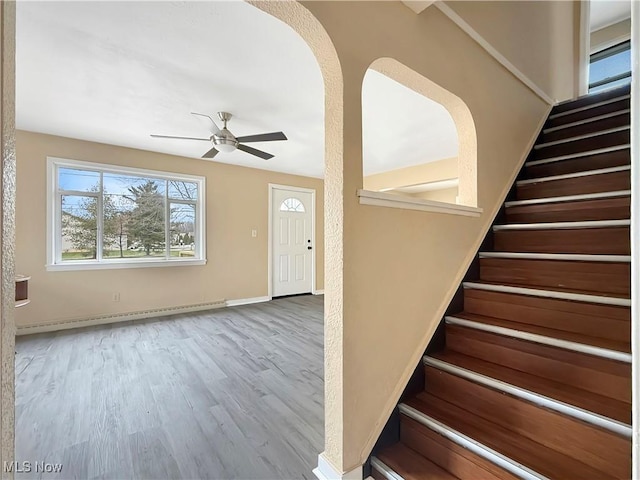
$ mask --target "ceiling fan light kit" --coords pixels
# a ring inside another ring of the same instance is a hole
[[[188,137],[160,135],[150,135],[155,138],[164,138],[189,140],[208,141],[212,142],[214,146],[201,157],[204,158],[212,158],[220,152],[226,153],[230,153],[237,149],[261,158],[267,160],[273,157],[273,155],[263,151],[244,145],[243,143],[255,142],[288,140],[283,132],[275,132],[238,137],[236,138],[227,128],[227,122],[231,119],[232,115],[227,112],[218,112],[218,117],[223,123],[223,129],[219,128],[211,116],[194,112],[190,112],[194,115],[208,118],[211,123],[211,131],[212,135],[208,138]]]

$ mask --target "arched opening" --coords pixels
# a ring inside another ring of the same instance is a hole
[[[469,109],[460,98],[392,58],[380,58],[372,63],[364,77],[362,90],[363,120],[363,186],[365,190],[391,193],[413,198],[473,207],[477,207],[477,144],[475,126]]]

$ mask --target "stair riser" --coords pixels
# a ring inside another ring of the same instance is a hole
[[[566,384],[625,402],[631,402],[630,365],[603,358],[557,348],[447,324],[446,339],[447,347],[455,351],[514,369]]]
[[[630,190],[630,175],[629,171],[615,172],[563,179],[518,185],[516,194],[518,200],[523,200],[585,194],[606,192],[626,190]]]
[[[574,173],[585,171],[626,165],[630,164],[630,149],[624,149],[610,152],[592,155],[571,159],[561,160],[539,165],[530,166],[526,166],[525,170],[527,178],[538,178],[550,176]]]
[[[626,438],[559,413],[533,404],[432,367],[425,367],[425,379],[426,391],[471,413],[501,425],[505,428],[541,444],[572,457],[600,470],[612,473],[620,478],[628,478],[630,474],[630,441]]]
[[[630,231],[628,227],[610,227],[608,228],[541,230],[505,231],[498,231],[494,233],[494,247],[496,251],[512,252],[559,253],[630,255]]]
[[[565,331],[622,342],[628,342],[630,337],[630,308],[553,299],[471,289],[466,289],[464,297],[464,312],[506,320],[516,320],[520,323]]]
[[[630,196],[623,197],[589,200],[514,206],[505,208],[505,223],[532,223],[580,221],[630,219]]]
[[[630,99],[624,99],[601,106],[588,109],[548,120],[544,128],[550,128],[587,119],[606,114],[611,113],[630,108]]]
[[[630,114],[626,113],[610,117],[600,120],[594,121],[571,127],[567,127],[562,129],[543,134],[539,140],[540,143],[545,143],[573,137],[597,132],[613,128],[629,125],[630,123]]]
[[[516,480],[516,477],[466,449],[449,440],[414,420],[402,415],[400,429],[402,442],[406,445],[457,477],[461,480]]]
[[[480,280],[498,283],[516,284],[526,286],[548,288],[562,288],[579,290],[596,294],[610,294],[630,297],[630,263],[602,262],[588,262],[541,260],[531,260],[492,258],[480,258]]]
[[[592,137],[563,143],[541,148],[534,150],[532,159],[538,160],[547,158],[584,152],[596,149],[616,146],[630,143],[630,130],[616,132],[599,135]]]

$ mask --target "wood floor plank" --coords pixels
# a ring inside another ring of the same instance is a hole
[[[62,475],[54,478],[110,479],[131,478],[183,478],[310,479],[324,441],[323,386],[323,296],[306,296],[275,300],[267,303],[52,333],[18,337],[16,349],[16,460],[44,460],[64,464]]]

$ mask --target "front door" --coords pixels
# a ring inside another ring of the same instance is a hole
[[[272,297],[305,293],[311,293],[312,289],[313,229],[312,193],[307,191],[289,190],[275,186],[272,191],[272,274]]]

